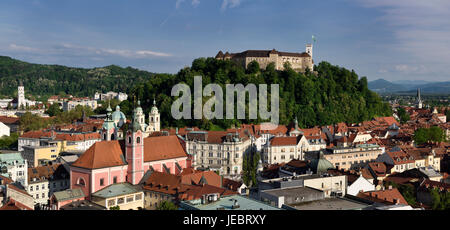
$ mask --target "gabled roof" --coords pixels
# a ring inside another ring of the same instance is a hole
[[[183,157],[187,157],[187,154],[180,141],[177,136],[171,135],[173,136],[163,136],[144,138],[144,161],[146,162],[178,158]]]
[[[270,141],[270,145],[273,146],[294,146],[298,144],[299,137],[273,137]],[[303,136],[299,136],[300,138]]]
[[[386,203],[397,204],[395,203],[401,204],[408,205],[407,201],[405,199],[398,190],[397,188],[393,188],[393,189],[374,191],[370,191],[361,193],[361,192],[357,194],[357,198],[358,197],[369,200],[379,203]]]
[[[35,178],[39,181],[45,180],[49,180],[52,178],[56,180],[59,179],[69,179],[70,175],[62,164],[54,164],[52,165],[40,166],[33,168],[28,168],[28,180],[29,182],[33,182],[34,177]]]

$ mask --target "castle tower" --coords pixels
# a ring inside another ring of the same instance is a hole
[[[308,53],[311,57],[312,59],[313,55],[313,45],[311,44],[307,44],[306,47],[306,53]]]
[[[133,115],[132,122],[127,132],[126,137],[126,160],[128,164],[127,175],[127,182],[128,182],[134,185],[138,184],[142,178],[144,174],[144,168],[143,164],[144,158],[144,138],[139,121],[139,117],[138,115],[140,106],[133,111]]]
[[[25,107],[26,107],[25,95],[24,88],[22,81],[20,81],[20,83],[18,87],[18,102],[17,107],[19,110],[22,106]]]
[[[101,136],[103,141],[106,141],[117,140],[117,131],[116,127],[117,127],[112,119],[112,113],[111,115],[112,110],[110,106],[110,104],[107,109],[107,117],[103,124],[101,132]]]
[[[149,131],[154,132],[159,132],[160,130],[160,114],[157,107],[156,106],[156,102],[154,99],[153,104],[153,106],[150,113],[149,114]]]

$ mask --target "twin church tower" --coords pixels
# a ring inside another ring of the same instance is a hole
[[[145,115],[139,101],[137,107],[133,111],[131,122],[129,129],[131,128],[133,129],[140,130],[143,134],[143,138],[148,137],[151,133],[160,131],[160,114],[156,106],[156,102],[154,99],[153,103],[153,107],[152,107],[148,117],[148,124],[145,123]],[[123,139],[123,125],[127,123],[127,119],[124,113],[120,111],[120,107],[116,105],[116,109],[113,113],[110,104],[107,109],[107,117],[103,125],[101,133],[102,139],[107,141]]]

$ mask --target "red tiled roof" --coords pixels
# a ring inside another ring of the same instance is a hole
[[[361,192],[357,194],[357,198],[358,197],[370,200],[377,202],[383,201],[387,203],[396,204],[396,200],[400,204],[408,205],[407,201],[405,199],[398,190],[397,188],[393,188],[393,189],[374,191],[370,191],[361,193]]]
[[[4,116],[0,116],[0,122],[1,122],[7,125],[10,124],[18,124],[19,122],[19,118],[11,117]]]
[[[273,146],[286,146],[297,145],[298,141],[298,137],[275,137],[270,140],[270,145]]]
[[[386,153],[393,159],[394,163],[394,165],[405,164],[409,163],[413,163],[415,162],[413,158],[409,155],[402,151],[387,151]]]
[[[12,199],[10,199],[10,201],[4,205],[5,206],[0,207],[0,210],[33,210],[32,208],[28,207],[25,205],[19,202]]]
[[[183,157],[187,157],[187,154],[180,141],[178,137],[173,135],[169,136],[149,137],[144,139],[144,161],[146,162],[170,159]]]
[[[95,143],[83,154],[72,164],[72,166],[90,169],[94,169],[101,168],[125,165],[123,152],[121,146],[118,141],[101,141]]]
[[[202,178],[203,176],[207,182],[207,184],[212,185],[217,187],[221,187],[221,176],[216,173],[212,171],[199,171],[201,172],[197,172],[190,174],[186,174],[181,175],[181,180],[183,184],[192,184],[199,185]]]
[[[233,191],[237,191],[237,190],[242,184],[242,182],[235,181],[227,178],[223,178],[222,183],[222,187],[229,189]]]
[[[223,188],[218,187],[205,184],[206,185],[198,186],[187,186],[185,187],[186,189],[179,197],[180,200],[190,200],[199,199],[203,197],[201,196],[208,194],[219,193],[221,197],[222,196],[225,196],[237,194],[237,192]]]

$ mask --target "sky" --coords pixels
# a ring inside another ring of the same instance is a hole
[[[200,57],[214,57],[218,51],[240,52],[250,49],[275,49],[288,52],[304,52],[306,43],[311,43],[312,34],[318,39],[314,44],[313,57],[316,64],[325,61],[350,69],[354,69],[358,75],[374,80],[381,78],[391,81],[403,80],[450,81],[450,0],[301,0],[93,0],[1,0],[0,5],[0,55],[40,64],[57,64],[75,67],[100,67],[114,64],[125,67],[129,66],[153,72],[177,73],[183,67],[190,66],[194,59]]]

